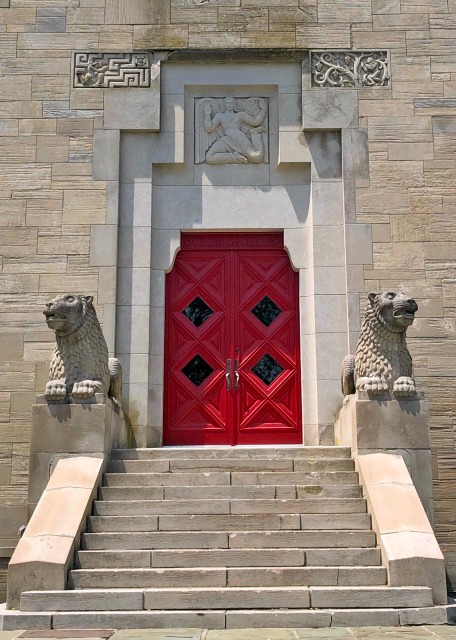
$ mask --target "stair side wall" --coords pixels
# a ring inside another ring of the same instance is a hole
[[[104,462],[103,458],[79,456],[59,460],[24,533],[16,548],[8,567],[7,598],[7,608],[19,608],[21,592],[48,589],[65,589],[68,568],[72,565],[74,551],[78,548],[80,535],[84,527],[102,477]]]

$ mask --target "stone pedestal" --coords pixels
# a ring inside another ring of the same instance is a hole
[[[347,397],[335,423],[335,445],[351,446],[355,460],[358,455],[373,453],[383,453],[398,454],[402,456],[430,521],[433,525],[434,519],[432,484],[432,471],[428,406],[421,393],[411,398],[397,400],[389,394],[374,396],[359,390],[355,395]]]
[[[32,409],[31,442],[28,499],[28,516],[30,517],[48,482],[58,460],[69,457],[84,456],[106,459],[110,454],[112,448],[128,448],[128,434],[126,421],[122,410],[115,402],[101,394],[97,394],[94,398],[83,402],[73,403],[47,403],[43,396],[38,395]]]

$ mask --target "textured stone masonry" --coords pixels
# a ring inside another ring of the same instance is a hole
[[[409,332],[409,347],[414,359],[416,380],[429,400],[434,469],[436,532],[452,575],[456,576],[456,499],[453,492],[456,475],[455,425],[456,395],[454,389],[456,353],[456,235],[454,216],[456,203],[456,3],[452,0],[394,1],[376,0],[207,0],[96,0],[0,0],[0,503],[3,516],[0,523],[0,586],[2,590],[5,563],[17,541],[17,527],[25,522],[31,406],[35,392],[43,391],[54,336],[44,327],[40,308],[51,297],[68,289],[95,296],[101,322],[106,295],[105,279],[109,266],[95,266],[89,262],[91,229],[107,222],[112,195],[109,181],[92,180],[93,137],[102,129],[107,89],[74,89],[71,84],[72,53],[188,49],[252,49],[257,48],[389,50],[392,80],[388,87],[351,89],[356,95],[358,110],[352,122],[366,129],[370,159],[354,174],[351,207],[355,222],[372,224],[373,264],[360,264],[364,290],[405,290],[421,304],[417,320]]]

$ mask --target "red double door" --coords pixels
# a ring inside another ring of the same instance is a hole
[[[298,283],[298,274],[293,271],[283,245],[283,234],[183,234],[180,251],[166,283],[166,319],[164,445],[277,444],[293,444],[302,442],[300,395]]]

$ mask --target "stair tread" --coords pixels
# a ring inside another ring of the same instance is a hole
[[[326,548],[328,549],[296,548],[271,549],[258,547],[251,549],[232,549],[228,548],[202,549],[180,549],[130,550],[126,549],[116,550],[86,550],[77,552],[75,569],[120,568],[169,568],[178,567],[189,568],[202,566],[211,567],[256,567],[273,566],[322,567],[381,566],[380,548],[376,547],[346,547],[342,549]]]
[[[67,591],[24,592],[21,598],[21,609],[27,611],[34,610],[41,611],[68,610],[74,603],[78,603],[78,609],[92,610],[115,609],[135,609],[139,608],[161,610],[199,609],[203,601],[206,609],[246,609],[257,608],[262,609],[281,608],[290,609],[316,607],[335,607],[339,604],[351,603],[351,607],[363,607],[380,608],[384,606],[432,606],[432,591],[426,587],[360,586],[356,587],[324,586],[244,587],[228,587],[181,587],[126,589],[86,589]],[[120,606],[124,602],[125,606]]]
[[[221,445],[222,446],[193,446],[126,449],[113,449],[112,454],[112,459],[158,459],[170,456],[174,458],[186,457],[210,458],[235,456],[242,458],[252,456],[266,456],[270,458],[277,458],[289,456],[301,457],[330,455],[340,457],[351,457],[350,447],[338,446],[318,446],[284,445],[256,447],[242,446],[233,447]]]
[[[259,567],[255,566],[233,567],[228,567],[224,565],[216,566],[174,567],[146,567],[128,568],[124,567],[120,568],[108,568],[101,567],[97,568],[71,569],[70,573],[89,573],[93,574],[97,572],[110,573],[144,573],[149,572],[153,573],[176,572],[200,572],[204,571],[207,572],[224,570],[231,571],[249,571],[253,569],[256,571],[273,571],[283,569],[296,571],[301,570],[322,571],[322,572],[330,570],[359,571],[371,569],[385,569],[381,566],[369,565],[352,566],[332,565],[330,567],[312,566],[304,565],[300,566],[288,565],[276,565],[270,566],[266,565]]]
[[[21,595],[31,599],[39,598],[45,596],[53,596],[58,595],[67,598],[77,598],[84,594],[96,594],[101,595],[118,594],[123,592],[132,593],[137,593],[146,591],[151,592],[163,592],[178,593],[182,591],[196,593],[212,592],[259,591],[272,592],[277,591],[282,592],[291,591],[312,590],[316,592],[339,592],[352,593],[357,591],[361,592],[364,590],[372,594],[377,593],[420,593],[427,594],[431,592],[431,588],[424,586],[394,586],[384,585],[350,586],[333,585],[327,586],[316,586],[299,585],[295,586],[246,586],[224,587],[199,587],[131,588],[93,588],[56,590],[26,591]]]
[[[324,497],[331,498],[357,498],[362,497],[362,491],[359,484],[319,484],[314,482],[306,484],[254,485],[212,485],[209,493],[207,485],[179,486],[143,486],[139,485],[119,486],[101,486],[99,492],[99,499],[111,501],[138,499],[193,499],[203,501],[210,499],[281,499],[285,498],[319,499]]]
[[[267,548],[293,548],[301,546],[306,546],[310,548],[327,548],[330,539],[331,548],[343,548],[351,545],[346,543],[353,538],[358,548],[369,547],[376,547],[375,536],[371,529],[310,530],[286,530],[265,529],[263,530],[237,531],[209,531],[205,530],[193,531],[112,532],[92,533],[87,532],[83,534],[83,540],[85,544],[105,544],[109,542],[128,543],[127,548],[136,543],[145,545],[133,549],[162,549],[169,548],[170,542],[174,542],[175,548],[184,549],[195,548],[188,543],[198,541],[196,548],[210,549],[221,548],[249,548],[260,546]],[[251,543],[245,547],[239,546],[243,541]],[[164,546],[155,547],[156,543]]]
[[[330,626],[334,611],[367,612],[387,610],[388,616],[401,608],[432,607],[432,591],[427,587],[388,587],[386,567],[381,565],[381,556],[349,447],[247,447],[235,448],[221,446],[125,450],[113,450],[112,459],[87,522],[89,528],[82,536],[82,549],[75,554],[75,566],[69,571],[68,590],[23,593],[21,604],[26,611],[51,612],[57,627],[80,625],[84,615],[99,616],[99,621],[137,615],[139,624],[149,618],[164,621],[164,628],[180,614],[186,622],[205,620],[215,628],[235,628],[235,622],[252,615],[270,622],[283,615],[283,624],[301,615],[305,627],[313,616],[321,614]]]
[[[268,484],[302,485],[319,483],[342,484],[346,482],[350,484],[357,483],[358,476],[356,471],[290,471],[286,472],[280,471],[225,471],[191,471],[138,473],[134,472],[104,473],[103,486],[150,486],[163,483],[163,486],[183,485],[188,486],[198,485],[211,486],[212,484],[225,486],[249,484],[259,485]]]
[[[291,628],[314,627],[327,628],[331,627],[382,626],[396,627],[409,624],[409,612],[415,620],[417,615],[422,624],[447,624],[447,607],[403,607],[399,608],[385,607],[374,609],[370,607],[357,609],[332,607],[317,610],[299,608],[293,609],[271,608],[267,610],[255,608],[249,609],[215,609],[144,610],[140,609],[125,611],[54,611],[42,614],[5,611],[3,617],[10,629],[30,628],[27,621],[30,615],[36,623],[37,615],[41,624],[40,628],[49,628],[52,620],[52,629],[105,629],[158,628],[162,629],[189,628],[221,629],[258,628]],[[448,614],[454,613],[449,606]],[[320,638],[324,631],[317,632]]]

